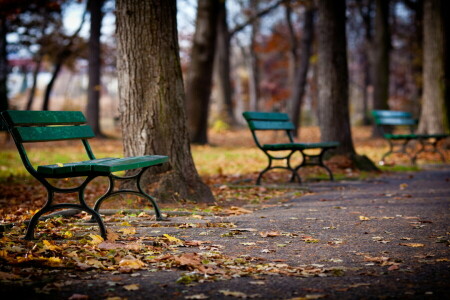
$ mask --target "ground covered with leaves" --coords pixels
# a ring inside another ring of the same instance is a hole
[[[439,169],[414,173],[360,173],[344,158],[335,158],[328,162],[339,180],[335,182],[323,181],[321,170],[311,169],[302,172],[303,185],[284,184],[288,177],[284,172],[274,172],[265,177],[265,185],[258,187],[253,184],[259,171],[266,164],[263,154],[255,149],[249,137],[242,138],[242,132],[213,135],[214,146],[192,148],[202,177],[212,187],[217,203],[207,206],[191,202],[162,204],[166,221],[156,221],[149,205],[135,199],[119,198],[105,204],[104,219],[108,229],[108,237],[105,241],[99,236],[98,227],[83,213],[65,217],[55,215],[40,222],[36,231],[37,241],[23,241],[27,220],[45,203],[45,190],[22,170],[15,150],[7,145],[1,153],[0,180],[0,211],[2,230],[0,241],[0,292],[4,295],[33,299],[233,299],[240,298],[282,299],[431,298],[444,298],[450,282],[448,213],[450,208],[450,169],[440,163]],[[360,150],[377,159],[383,141],[368,139],[366,132],[359,132]],[[87,199],[90,204],[106,189],[106,182],[99,180],[87,189]],[[103,156],[120,155],[120,141],[102,142]],[[59,161],[78,159],[77,150],[69,143],[61,157],[51,157]],[[35,163],[44,164],[48,157],[39,153],[35,158]],[[308,141],[318,138],[314,130],[309,131]],[[50,151],[41,145],[36,145],[37,153]],[[58,201],[71,201],[70,195]],[[62,185],[74,184],[62,181]]]

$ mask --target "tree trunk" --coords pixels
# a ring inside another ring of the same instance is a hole
[[[256,39],[259,34],[260,28],[260,19],[255,19],[252,23],[251,34],[251,38],[249,54],[249,68],[250,72],[249,85],[250,107],[250,111],[259,111],[259,100],[260,96],[259,87],[259,81],[260,77],[259,70],[258,55],[255,49],[257,43]],[[258,0],[251,0],[250,4],[252,11],[258,11]]]
[[[55,64],[52,76],[48,84],[47,85],[45,92],[44,97],[42,108],[43,111],[47,111],[49,110],[50,102],[50,96],[55,82],[61,70],[64,59],[60,58]]]
[[[100,126],[100,103],[101,81],[101,46],[100,42],[102,21],[103,17],[102,8],[104,0],[89,0],[88,8],[90,12],[90,36],[88,44],[88,58],[89,64],[88,71],[89,81],[88,88],[87,119],[88,123],[92,128],[96,136],[103,136]]]
[[[6,36],[8,32],[6,21],[6,17],[2,15],[0,17],[0,112],[9,109],[8,101],[7,80],[9,72],[9,69],[7,57],[7,51],[6,47],[7,43]]]
[[[219,107],[219,116],[223,121],[232,126],[236,125],[236,119],[233,112],[233,108],[232,95],[233,95],[230,74],[230,37],[227,19],[226,1],[220,1],[220,10],[217,23],[217,34],[214,72],[214,76],[217,87],[217,95]]]
[[[38,58],[35,61],[35,69],[33,70],[33,74],[32,85],[29,94],[26,107],[26,110],[31,110],[33,104],[36,91],[37,84],[37,80],[41,66],[42,60],[42,56],[38,54]]]
[[[424,30],[423,45],[424,58],[423,77],[423,95],[422,108],[419,127],[419,132],[431,134],[448,132],[449,128],[449,119],[447,106],[450,104],[445,101],[446,88],[445,81],[444,38],[444,23],[442,11],[443,11],[443,0],[424,0],[424,21],[423,26]]]
[[[322,141],[339,141],[340,145],[334,153],[348,156],[354,163],[355,167],[364,170],[377,170],[373,163],[366,157],[356,155],[352,140],[349,115],[349,84],[346,46],[345,11],[345,0],[318,0],[319,19],[318,28],[319,29],[318,40],[318,65],[319,115],[319,123]]]
[[[373,95],[373,109],[388,109],[389,87],[389,60],[390,40],[389,17],[389,0],[376,0],[375,29],[375,34],[372,49],[372,73]],[[380,132],[374,127],[373,135],[379,136]]]
[[[291,115],[291,119],[295,126],[295,130],[294,132],[296,136],[298,135],[301,121],[301,108],[306,88],[307,79],[307,75],[309,68],[310,57],[312,52],[312,47],[314,32],[314,23],[315,7],[309,6],[305,12],[302,40],[301,41],[301,55],[299,68],[296,70],[292,88],[291,109],[290,111]]]
[[[185,105],[185,97],[179,55],[179,49],[177,37],[176,12],[176,0],[158,0],[146,1],[132,0],[118,0],[116,4],[118,57],[117,58],[120,108],[125,156],[132,156],[150,154],[169,155],[170,163],[150,169],[146,180],[159,183],[156,194],[162,201],[185,199],[200,202],[213,202],[214,198],[208,186],[203,183],[196,170],[192,157],[189,145],[189,137],[186,124]]]
[[[209,107],[212,84],[212,75],[214,60],[216,38],[217,22],[219,11],[219,1],[203,0],[199,0],[198,3],[196,25],[191,53],[191,61],[187,76],[186,100],[190,139],[192,143],[201,144],[207,144],[208,140],[207,136]]]

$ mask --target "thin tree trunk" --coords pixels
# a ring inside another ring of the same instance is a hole
[[[201,144],[208,144],[208,139],[207,134],[209,109],[212,81],[212,75],[214,60],[216,41],[217,19],[219,11],[219,1],[203,0],[199,0],[197,11],[196,26],[191,53],[191,61],[188,72],[187,78],[186,99],[190,139],[192,143]]]
[[[255,19],[252,23],[251,34],[251,39],[249,53],[249,67],[250,73],[249,84],[250,106],[250,111],[259,111],[260,106],[259,102],[260,98],[259,82],[260,78],[259,69],[258,54],[255,49],[257,44],[256,40],[259,34],[260,28],[260,23],[259,19]],[[250,6],[253,11],[258,11],[258,0],[250,0]]]
[[[8,32],[6,17],[2,15],[0,17],[0,112],[8,109],[9,105],[8,104],[7,77],[8,79],[9,69],[7,57],[7,51],[6,47],[7,43],[6,36]]]
[[[190,150],[185,110],[185,96],[179,56],[179,49],[177,37],[176,12],[176,0],[153,0],[149,1],[127,0],[117,0],[116,5],[117,27],[116,32],[118,49],[117,53],[120,108],[125,156],[132,156],[150,154],[168,155],[170,159],[168,164],[150,169],[145,179],[150,182],[159,182],[156,193],[162,201],[171,201],[181,199],[187,199],[198,202],[213,202],[214,198],[208,186],[203,183],[196,170]]]
[[[38,55],[38,57],[35,62],[35,67],[33,71],[33,75],[32,84],[29,94],[26,107],[26,110],[31,110],[34,101],[36,90],[37,84],[37,80],[41,66],[42,62],[42,56],[40,55]]]
[[[444,36],[444,24],[442,12],[443,7],[442,0],[425,0],[424,5],[424,43],[423,47],[424,53],[423,81],[424,83],[422,108],[418,132],[432,134],[447,132],[449,129],[449,119],[447,106],[450,104],[445,101],[446,88],[445,83]]]
[[[90,36],[88,44],[88,59],[89,63],[88,72],[89,77],[87,111],[87,119],[88,123],[92,128],[96,136],[103,136],[100,126],[100,103],[101,81],[101,46],[100,42],[102,21],[103,17],[102,8],[104,0],[89,0],[88,8],[91,16],[90,21]]]
[[[375,0],[376,7],[374,44],[372,46],[372,64],[373,102],[373,109],[388,109],[389,87],[389,66],[390,62],[389,58],[390,46],[389,12],[389,0]],[[375,125],[374,127],[373,136],[379,136],[380,134]]]
[[[232,126],[236,125],[236,119],[233,112],[232,94],[233,94],[230,76],[230,36],[227,21],[226,1],[220,1],[220,10],[217,23],[217,30],[216,49],[214,67],[214,76],[217,87],[217,95],[219,107],[219,116],[223,121]]]
[[[63,61],[66,59],[61,57],[55,64],[51,79],[47,85],[45,92],[44,97],[42,108],[41,110],[46,111],[50,110],[49,109],[50,103],[50,98],[53,87],[62,67]]]
[[[294,132],[296,136],[298,135],[301,122],[301,108],[306,88],[307,79],[307,75],[309,68],[310,57],[312,53],[312,47],[314,32],[314,22],[315,8],[311,6],[306,9],[305,13],[302,39],[301,42],[301,54],[299,67],[296,71],[292,88],[291,108],[290,112],[292,121],[296,127]]]

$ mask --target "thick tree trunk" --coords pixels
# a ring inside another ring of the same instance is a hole
[[[375,0],[376,5],[375,26],[375,34],[372,49],[372,73],[373,95],[373,109],[388,109],[389,87],[389,64],[390,40],[389,17],[389,0]],[[373,136],[379,136],[380,132],[374,126]]]
[[[214,60],[216,38],[217,22],[219,10],[219,1],[203,0],[199,0],[198,3],[196,25],[191,53],[191,61],[187,76],[186,99],[190,139],[192,143],[201,144],[207,144],[208,140],[207,136],[209,107],[212,84],[212,75]]]
[[[319,0],[319,12],[320,16],[319,20],[318,49],[318,65],[319,113],[319,121],[322,141],[339,141],[341,144],[337,151],[338,153],[353,154],[355,153],[351,136],[348,104],[349,94],[348,85],[349,81],[348,76],[346,45],[345,20],[345,0],[336,0],[332,1],[324,0]]]
[[[218,113],[219,111],[219,116],[223,121],[232,126],[236,125],[236,119],[233,112],[233,107],[232,96],[233,94],[230,76],[230,36],[227,21],[226,1],[220,1],[220,10],[217,23],[217,32],[216,49],[214,67],[214,79],[217,86],[217,98],[219,106]]]
[[[103,136],[100,126],[100,103],[101,81],[101,46],[100,42],[102,21],[103,17],[102,8],[104,0],[89,0],[88,8],[90,12],[90,36],[88,44],[88,60],[89,64],[88,71],[89,81],[88,88],[87,119],[88,123],[92,128],[96,136]]]
[[[38,54],[39,56],[35,61],[35,67],[33,71],[32,85],[30,90],[26,106],[26,110],[31,110],[34,101],[35,93],[36,95],[37,80],[41,66],[42,60],[42,56]]]
[[[201,180],[196,170],[189,147],[189,137],[186,124],[185,105],[185,97],[179,55],[176,20],[176,0],[154,0],[150,1],[128,0],[117,0],[116,5],[117,27],[116,31],[118,50],[118,74],[120,107],[125,156],[130,156],[150,154],[169,155],[170,163],[158,168],[150,168],[147,180],[159,183],[156,193],[161,200],[166,201],[181,199],[187,199],[200,202],[213,202],[214,198],[209,188]]]
[[[321,141],[339,141],[340,145],[334,153],[348,156],[354,163],[355,167],[364,170],[377,170],[374,164],[365,156],[358,156],[355,151],[352,140],[349,115],[349,86],[346,44],[345,17],[345,0],[318,0],[319,19],[318,26],[319,32],[318,37],[318,79],[319,101],[319,124],[321,131]]]
[[[6,21],[6,17],[2,15],[0,17],[0,111],[7,110],[9,106],[8,101],[7,80],[9,72],[9,69],[7,57],[7,51],[6,47],[7,43],[6,36],[8,32]]]
[[[301,55],[299,68],[296,70],[292,88],[291,109],[290,111],[292,120],[295,126],[295,135],[298,136],[301,120],[301,108],[306,88],[307,79],[307,75],[309,68],[309,62],[312,51],[312,47],[314,32],[314,22],[315,8],[311,6],[306,9],[304,19],[303,33],[301,43]]]
[[[423,81],[423,97],[419,128],[419,132],[431,134],[446,132],[449,130],[449,119],[447,106],[450,104],[445,101],[446,90],[445,77],[444,40],[444,23],[442,11],[443,7],[443,0],[424,0],[424,40],[423,48],[424,54]]]

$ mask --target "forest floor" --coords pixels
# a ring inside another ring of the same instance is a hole
[[[436,157],[424,154],[418,167],[408,166],[406,158],[396,157],[379,173],[361,173],[352,168],[351,163],[342,158],[335,158],[327,162],[337,177],[336,182],[329,182],[321,170],[311,168],[302,172],[303,184],[286,184],[287,173],[275,172],[266,177],[263,186],[254,186],[257,174],[266,164],[265,157],[254,145],[248,131],[238,130],[210,134],[212,146],[194,146],[192,150],[197,167],[204,181],[210,185],[216,198],[214,205],[203,205],[196,203],[166,203],[162,205],[167,221],[155,221],[151,211],[145,204],[133,199],[118,199],[106,205],[105,220],[110,232],[106,241],[99,236],[97,226],[86,222],[88,216],[81,214],[73,218],[54,217],[40,223],[37,232],[38,240],[30,242],[22,240],[25,229],[24,223],[45,201],[45,191],[24,172],[13,145],[4,142],[0,151],[0,216],[2,224],[14,224],[0,238],[0,294],[30,299],[231,299],[238,298],[283,299],[376,299],[383,298],[442,299],[450,288],[449,254],[450,165],[438,163]],[[78,159],[82,149],[70,143],[60,145],[61,153],[44,145],[34,145],[31,150],[37,153],[32,162],[39,164],[51,159],[62,162]],[[371,139],[368,128],[357,128],[354,132],[357,151],[377,161],[388,146],[382,139]],[[93,141],[94,152],[100,156],[121,155],[120,139]],[[106,183],[99,181],[87,192],[91,204],[103,191]],[[318,141],[317,128],[302,130],[302,141]]]

